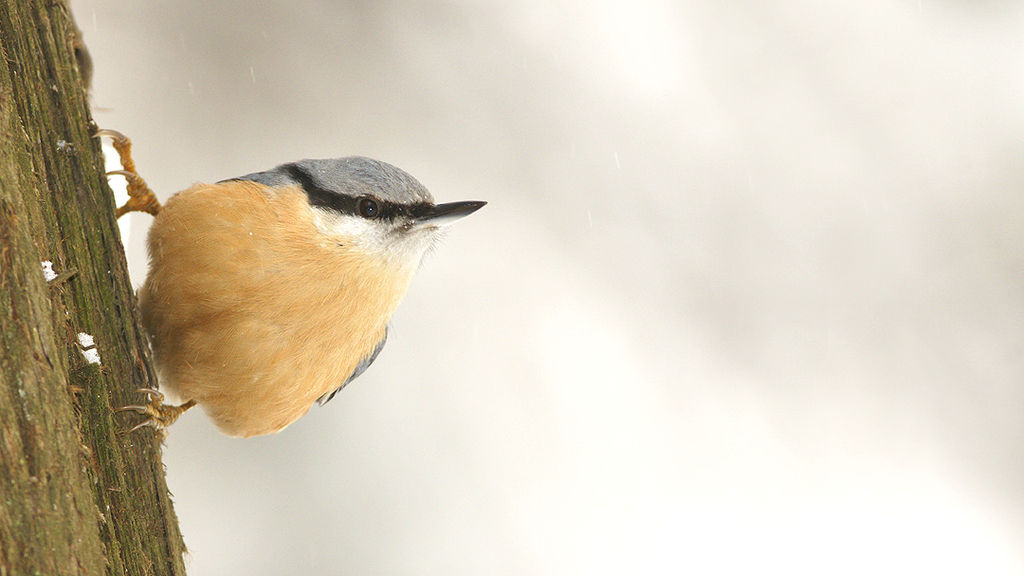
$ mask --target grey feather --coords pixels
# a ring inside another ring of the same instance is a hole
[[[334,159],[308,159],[281,165],[271,170],[246,175],[233,179],[254,181],[271,187],[300,186],[308,192],[315,190],[350,197],[369,195],[385,201],[401,204],[433,203],[433,197],[423,185],[408,173],[390,164],[365,157],[354,156]]]
[[[388,330],[386,326],[384,335],[370,354],[363,358],[355,368],[352,374],[335,390],[320,397],[317,402],[321,407],[328,402],[347,385],[367,370],[377,357],[387,341]]]

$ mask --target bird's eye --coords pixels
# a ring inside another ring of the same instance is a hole
[[[357,204],[357,209],[360,215],[365,218],[376,218],[380,212],[380,208],[378,202],[371,198],[360,198]]]

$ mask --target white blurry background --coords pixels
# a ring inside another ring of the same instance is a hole
[[[442,201],[485,199],[491,204],[458,225],[424,266],[393,322],[389,344],[373,368],[332,402],[275,436],[241,441],[221,436],[201,412],[190,413],[172,428],[166,451],[169,480],[189,549],[190,574],[1024,574],[1024,103],[1024,7],[998,0],[523,2],[161,2],[74,0],[73,7],[96,63],[93,99],[97,123],[131,135],[141,173],[164,198],[196,181],[215,181],[306,157],[371,155],[409,170]],[[127,241],[134,282],[145,277],[144,215],[137,215]]]

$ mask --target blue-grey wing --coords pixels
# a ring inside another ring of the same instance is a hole
[[[316,401],[321,407],[328,402],[347,385],[367,370],[377,357],[387,341],[388,330],[386,326],[384,335],[370,354],[364,357],[355,368],[352,374],[337,388],[331,392],[323,395]]]

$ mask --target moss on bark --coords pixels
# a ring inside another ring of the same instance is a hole
[[[103,174],[102,159],[74,55],[75,26],[66,3],[55,0],[0,0],[0,508],[0,574],[184,574],[183,545],[164,475],[158,438],[148,429],[126,436],[126,420],[112,410],[136,400],[131,391],[156,384],[138,314],[114,217],[113,199]],[[87,364],[75,339],[79,332],[93,334],[103,365]],[[71,277],[46,282],[40,261],[51,260],[57,272],[75,272]]]

